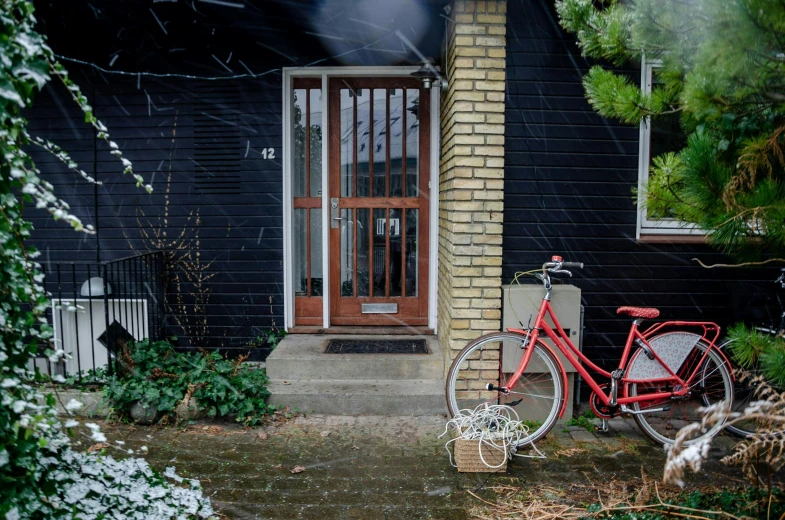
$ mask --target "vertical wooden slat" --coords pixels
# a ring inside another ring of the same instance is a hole
[[[358,88],[354,88],[353,118],[353,186],[350,190],[350,197],[357,197],[357,181],[358,177],[357,158],[358,154],[357,151],[358,131],[357,116],[359,100],[359,93],[362,91]]]
[[[310,133],[310,89],[305,90],[306,95],[305,140],[304,144],[305,148],[305,167],[306,171],[305,180],[305,197],[310,197],[311,192],[310,187],[311,174],[310,159],[311,152]],[[310,214],[311,208],[306,208],[306,251],[307,281],[306,296],[312,296],[311,271],[311,251],[310,228]]]
[[[391,261],[390,246],[390,236],[391,232],[390,219],[390,209],[386,207],[385,212],[385,283],[385,297],[390,297],[390,265]],[[388,180],[389,178],[389,169],[388,171]]]
[[[310,227],[311,220],[310,218],[311,208],[305,208],[306,216],[306,251],[307,281],[307,296],[312,296],[312,282],[311,278],[312,274],[311,255],[311,225]]]
[[[391,167],[390,132],[391,127],[390,122],[390,89],[385,89],[386,97],[386,120],[385,125],[386,152],[385,193],[385,197],[390,197],[390,171]]]
[[[328,108],[329,119],[327,133],[330,149],[329,158],[330,166],[328,170],[329,176],[329,197],[340,197],[340,127],[340,90],[335,81],[330,81],[330,86],[328,90]],[[340,293],[340,262],[333,257],[329,263],[330,288],[324,295],[329,298],[330,315],[336,315]],[[330,220],[329,239],[331,244],[339,244],[340,236],[340,229],[331,227],[332,220]],[[338,247],[332,247],[330,251],[339,251]]]
[[[351,219],[353,231],[353,269],[353,296],[357,298],[358,293],[357,286],[357,266],[358,268],[357,259],[357,215],[358,209],[355,208],[350,210]]]
[[[374,191],[373,168],[374,164],[375,132],[374,109],[375,99],[374,90],[372,87],[370,90],[369,125],[369,197],[374,197]]]
[[[401,169],[401,196],[404,197],[408,196],[406,191],[407,187],[406,180],[407,138],[407,119],[406,115],[407,93],[407,89],[402,89],[402,113],[401,117],[402,125],[402,146]]]
[[[401,208],[401,246],[401,296],[406,297],[406,246],[407,248],[406,239],[406,216],[407,208]]]
[[[390,197],[391,177],[391,136],[390,105],[391,89],[385,89],[385,104],[386,110],[385,133],[386,146],[385,197]],[[390,297],[390,232],[391,228],[390,223],[390,211],[388,207],[385,210],[385,258],[384,262],[385,282],[385,297]]]
[[[305,107],[306,112],[305,117],[305,144],[304,142],[305,150],[305,193],[304,197],[310,197],[310,178],[311,174],[310,161],[311,150],[310,141],[310,89],[305,89],[306,102]]]
[[[419,190],[420,207],[418,212],[419,234],[417,241],[418,284],[419,288],[418,297],[421,315],[427,315],[429,278],[428,265],[428,249],[436,245],[429,243],[429,236],[428,229],[430,220],[429,211],[429,196],[422,196],[429,193],[430,163],[430,143],[431,137],[430,112],[432,108],[430,104],[430,97],[426,91],[420,90],[419,101],[420,105],[419,112],[419,161],[420,165]],[[438,194],[438,184],[432,189]]]
[[[373,298],[373,281],[374,277],[373,262],[373,248],[374,246],[373,241],[374,235],[373,231],[374,229],[374,225],[373,208],[367,208],[369,218],[368,221],[369,245],[368,257],[369,259],[369,297]]]

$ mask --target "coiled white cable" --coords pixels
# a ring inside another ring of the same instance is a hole
[[[522,455],[515,452],[515,448],[523,442],[529,435],[529,427],[521,422],[517,413],[513,408],[505,405],[491,405],[484,403],[475,408],[460,410],[451,420],[446,423],[445,430],[438,438],[446,436],[452,427],[458,431],[458,435],[444,444],[450,457],[450,464],[456,467],[448,446],[459,439],[472,440],[477,440],[480,459],[487,466],[492,469],[502,468],[508,456],[516,456],[528,458],[546,458],[532,442],[531,447],[538,455]],[[505,453],[505,458],[501,464],[495,466],[490,464],[484,459],[482,451],[483,445]]]

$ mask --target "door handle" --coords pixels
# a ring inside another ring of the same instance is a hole
[[[339,221],[344,219],[338,216],[339,214],[339,207],[338,209],[339,202],[339,198],[330,198],[331,216],[331,228],[336,230],[339,226]]]

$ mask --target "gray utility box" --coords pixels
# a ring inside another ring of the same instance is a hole
[[[544,287],[540,284],[525,284],[504,287],[502,329],[512,328],[521,329],[526,327],[533,324],[545,293]],[[551,305],[562,326],[572,342],[578,348],[581,343],[581,292],[578,287],[571,285],[554,285],[552,289]],[[562,362],[567,374],[568,401],[563,420],[569,419],[572,415],[576,369],[564,357],[559,350],[545,334],[541,333],[540,338],[551,347]],[[506,373],[514,372],[524,352],[520,349],[503,349],[502,370]],[[551,319],[546,317],[546,322],[553,328]],[[527,371],[534,371],[538,367],[530,366]]]

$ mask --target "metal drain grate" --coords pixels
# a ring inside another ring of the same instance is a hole
[[[378,340],[356,339],[333,339],[328,342],[326,353],[343,354],[427,354],[426,340],[421,339],[412,339]]]

